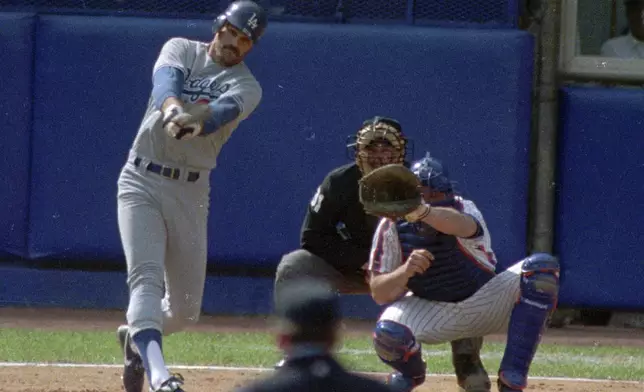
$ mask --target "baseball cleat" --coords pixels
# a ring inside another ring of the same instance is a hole
[[[499,383],[499,392],[522,392],[522,390],[520,389],[515,389],[505,385],[501,383]]]
[[[150,389],[150,392],[186,392],[181,388],[184,383],[184,377],[180,374],[173,374],[168,380],[164,381],[158,389],[154,390]]]
[[[117,330],[117,337],[124,356],[124,366],[122,376],[122,381],[125,392],[142,392],[145,378],[145,371],[141,357],[139,355],[132,346],[131,339],[129,333],[129,327],[126,325],[120,325]]]
[[[402,375],[402,374],[398,372],[393,373],[389,374],[385,381],[385,384],[389,385],[393,391],[400,392],[411,392],[418,384],[411,379]]]
[[[281,359],[278,363],[274,365],[274,369],[279,369],[285,365],[285,359]]]
[[[524,377],[517,373],[509,371],[503,371],[499,373],[497,381],[499,392],[521,392],[524,390],[526,382],[525,377]]]

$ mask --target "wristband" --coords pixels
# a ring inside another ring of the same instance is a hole
[[[431,211],[431,207],[429,204],[423,203],[417,209],[406,215],[405,216],[405,220],[406,220],[413,223],[414,222],[420,221],[427,217],[430,213]]]

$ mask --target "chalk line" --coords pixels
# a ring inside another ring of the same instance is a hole
[[[64,363],[29,362],[0,362],[0,368],[37,367],[68,368],[121,368],[123,365],[111,364]],[[181,370],[196,370],[219,371],[249,371],[264,372],[273,371],[273,368],[249,367],[209,366],[189,365],[168,365],[169,368]],[[644,382],[624,380],[598,379],[555,377],[549,377],[531,376],[530,380],[573,382],[600,383],[611,382],[617,384],[644,384]],[[428,374],[427,377],[436,378],[454,377],[454,375],[444,374]],[[385,377],[386,373],[378,372],[359,372],[358,373]],[[495,376],[491,375],[490,378],[495,380]]]

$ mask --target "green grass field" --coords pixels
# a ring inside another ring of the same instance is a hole
[[[46,331],[23,329],[0,329],[0,362],[37,362],[121,364],[121,355],[113,332],[98,332]],[[279,360],[280,356],[271,335],[264,333],[202,333],[191,332],[170,336],[164,340],[164,350],[169,363],[179,365],[270,367]],[[640,348],[618,347],[588,347],[542,344],[536,356],[531,372],[533,376],[584,378],[644,381],[644,351]],[[340,351],[340,358],[351,370],[382,372],[388,371],[387,367],[380,363],[373,351],[371,340],[367,336],[359,338],[347,337]],[[449,344],[425,346],[424,351],[430,373],[441,374],[452,374]],[[504,344],[486,343],[483,352],[483,359],[490,374],[494,374],[502,356]]]

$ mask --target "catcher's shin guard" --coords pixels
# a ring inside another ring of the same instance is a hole
[[[504,355],[499,370],[499,383],[514,390],[522,390],[526,387],[528,372],[550,313],[556,308],[559,285],[559,275],[560,267],[558,262],[551,254],[541,253],[536,253],[524,260],[522,267],[520,290],[520,297],[512,312],[509,324],[507,342]]]
[[[422,358],[421,347],[415,338],[411,330],[402,324],[387,320],[381,320],[377,322],[373,335],[375,351],[383,362],[398,371],[389,377],[388,382],[395,388],[399,386],[402,392],[410,391],[425,381],[426,373],[426,365]]]

